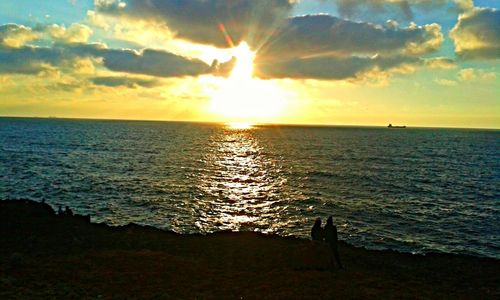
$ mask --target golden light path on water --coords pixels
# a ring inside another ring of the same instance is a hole
[[[238,231],[243,230],[258,230],[264,232],[272,232],[283,226],[280,216],[287,207],[279,196],[287,182],[278,163],[266,157],[265,152],[255,135],[257,128],[248,127],[247,124],[228,124],[223,131],[218,133],[211,138],[210,145],[204,158],[205,172],[200,174],[198,185],[201,192],[200,197],[196,202],[199,219],[195,224],[202,232],[210,232],[215,230],[213,229]]]
[[[256,230],[264,232],[275,232],[288,226],[292,220],[283,217],[288,207],[286,203],[290,198],[284,199],[283,195],[291,195],[280,163],[266,155],[266,145],[261,145],[256,134],[260,128],[253,124],[273,122],[284,112],[286,92],[269,81],[260,80],[253,77],[255,54],[245,41],[235,47],[231,44],[231,54],[237,61],[228,78],[214,78],[211,84],[215,89],[206,91],[211,98],[210,111],[223,120],[228,122],[223,129],[212,136],[203,158],[204,171],[200,173],[198,185],[199,194],[195,202],[196,214],[200,216],[194,225],[202,232],[210,232],[216,230]]]
[[[197,208],[200,218],[195,224],[202,232],[217,230],[230,230],[235,231],[249,229],[265,231],[274,231],[272,224],[280,224],[279,215],[287,206],[277,204],[282,201],[278,197],[282,187],[286,182],[277,163],[265,157],[263,149],[254,134],[256,129],[251,123],[278,115],[283,108],[283,101],[279,91],[268,83],[253,79],[253,62],[255,55],[244,41],[237,47],[232,48],[233,54],[237,62],[229,78],[223,80],[217,84],[219,88],[212,94],[211,110],[222,118],[230,120],[222,131],[212,137],[204,159],[205,171],[200,176],[199,188],[202,196],[196,202]]]

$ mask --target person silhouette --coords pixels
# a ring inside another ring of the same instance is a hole
[[[64,212],[66,216],[73,216],[73,212],[69,206],[66,206],[65,208],[65,212]]]
[[[62,216],[64,213],[62,209],[61,205],[58,206],[58,211],[57,215]]]
[[[317,218],[311,230],[311,237],[313,241],[323,241],[324,239],[324,231],[322,227],[321,226],[322,221],[321,218]]]
[[[332,251],[335,258],[336,262],[340,269],[344,269],[340,261],[340,259],[338,249],[338,235],[336,226],[333,223],[333,218],[331,215],[327,220],[326,224],[324,228],[324,232],[325,240],[329,245]],[[332,268],[333,266],[333,259],[331,259],[332,263]]]

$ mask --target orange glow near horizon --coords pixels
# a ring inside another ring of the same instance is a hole
[[[283,112],[285,103],[284,98],[284,92],[270,82],[253,78],[253,72],[254,68],[253,63],[256,54],[251,50],[247,43],[242,42],[239,46],[231,49],[233,55],[236,59],[236,63],[229,77],[218,84],[218,87],[211,96],[211,111],[224,120],[231,123],[248,123],[271,122]]]

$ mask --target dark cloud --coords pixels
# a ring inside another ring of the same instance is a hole
[[[388,15],[392,18],[408,20],[412,20],[414,16],[414,9],[427,9],[444,6],[449,0],[333,0],[336,2],[337,8],[341,16],[347,18],[354,18],[362,16],[366,18],[374,14],[381,14]]]
[[[100,77],[95,77],[90,80],[96,85],[112,87],[120,87],[120,86],[132,88],[139,87],[137,86],[144,87],[155,87],[160,85],[159,81],[155,79],[149,79],[137,78],[120,76],[104,76]]]
[[[322,57],[298,59],[293,59],[276,63],[261,63],[256,66],[256,74],[263,78],[283,78],[306,79],[311,78],[340,80],[361,78],[367,73],[374,71],[388,71],[406,65],[421,64],[421,59],[413,57],[404,56],[384,57],[354,57]]]
[[[243,40],[247,41],[252,46],[257,47],[266,40],[280,23],[285,20],[291,11],[294,1],[288,0],[190,0],[176,1],[152,0],[128,0],[124,2],[120,1],[96,0],[95,5],[98,12],[135,19],[165,23],[179,38],[186,39],[196,43],[208,44],[223,48],[228,46],[218,24],[223,23],[235,44]]]
[[[349,21],[325,14],[301,16],[290,18],[287,24],[278,29],[268,43],[261,48],[257,54],[256,63],[256,75],[265,78],[308,78],[340,80],[361,78],[366,74],[374,71],[387,72],[411,65],[422,65],[423,60],[419,56],[433,52],[439,49],[443,41],[440,25],[432,24],[421,26],[412,25],[402,29],[392,23],[384,26],[367,23]]]
[[[433,24],[422,26],[411,26],[407,28],[386,27],[369,23],[362,23],[349,21],[325,14],[309,15],[290,18],[287,24],[277,31],[269,41],[258,53],[258,60],[263,61],[267,60],[271,61],[288,60],[292,58],[304,58],[316,56],[354,56],[383,54],[384,56],[391,55],[418,55],[436,51],[440,46],[443,40],[439,25]]]
[[[11,73],[32,74],[36,74],[47,69],[51,66],[56,65],[63,59],[63,54],[61,49],[37,47],[31,47],[25,46],[18,48],[13,48],[0,46],[0,73]]]
[[[89,57],[102,59],[103,65],[110,70],[115,71],[164,77],[196,76],[209,73],[213,71],[211,67],[201,60],[184,57],[165,51],[150,49],[145,49],[138,51],[127,49],[110,49],[102,44],[90,44],[86,43],[92,31],[86,25],[74,24],[67,28],[59,25],[39,25],[33,28],[15,24],[0,25],[0,73],[13,73],[34,74],[63,64],[68,61],[76,58]],[[50,43],[51,47],[39,47],[25,44],[30,41],[43,37]]]
[[[492,8],[476,8],[460,16],[456,25],[450,32],[450,36],[455,45],[455,51],[459,57],[466,59],[496,59],[500,58],[500,11]]]
[[[113,49],[108,49],[100,51],[99,56],[104,57],[104,64],[109,70],[165,77],[196,76],[208,73],[211,71],[210,67],[203,61],[196,59],[192,59],[173,54],[165,51],[149,49],[145,49],[140,52],[126,49],[121,50]]]
[[[267,1],[255,0],[189,0],[181,1],[135,0],[120,1],[96,0],[96,8],[98,12],[140,21],[158,22],[167,26],[181,38],[197,43],[227,47],[226,41],[217,25],[223,23],[236,44],[244,40],[257,50],[256,62],[256,74],[261,77],[320,78],[338,79],[355,78],[362,73],[375,69],[386,70],[395,68],[399,65],[420,60],[419,56],[437,51],[444,40],[439,24],[430,24],[422,26],[411,25],[402,29],[396,22],[380,25],[363,22],[355,22],[324,14],[289,17],[294,1],[284,0]],[[446,1],[415,0],[401,1],[397,0],[387,1],[378,0],[374,1],[339,1],[339,6],[343,7],[347,13],[351,4],[352,11],[365,4],[371,9],[383,9],[396,6],[410,18],[412,6],[422,7],[436,5]],[[235,63],[234,59],[224,64],[214,63],[211,68],[213,73],[219,75],[228,75]]]
[[[137,20],[165,24],[180,37],[198,43],[215,45],[221,47],[228,46],[218,26],[219,22],[224,23],[235,43],[244,40],[258,50],[255,63],[257,76],[268,78],[279,77],[302,78],[341,79],[357,78],[372,70],[390,71],[405,65],[422,63],[421,56],[438,50],[443,41],[440,25],[436,24],[402,27],[395,22],[379,25],[363,22],[355,22],[324,14],[289,17],[294,1],[286,0],[265,1],[261,0],[187,0],[183,1],[131,0],[124,2],[117,0],[95,0],[96,9],[101,13]],[[103,66],[113,71],[164,77],[195,76],[206,74],[225,76],[229,74],[236,62],[236,58],[224,63],[215,62],[209,65],[200,60],[181,56],[161,50],[147,49],[140,51],[125,49],[110,49],[100,44],[68,43],[69,38],[59,38],[51,48],[43,48],[46,54],[34,55],[32,59],[26,56],[28,66],[35,66],[32,61],[58,66],[57,61],[77,57],[88,57],[101,61]],[[103,84],[128,85],[126,81],[116,79],[99,81]],[[17,49],[21,51],[43,51],[28,46]],[[55,33],[63,32],[59,28],[51,27]],[[411,1],[422,5],[426,1]],[[74,34],[84,32],[82,28]]]
[[[145,49],[141,51],[136,51],[128,49],[109,49],[101,44],[55,44],[51,47],[41,47],[25,46],[18,48],[10,48],[0,46],[0,73],[16,73],[35,74],[45,69],[47,65],[52,66],[59,66],[68,60],[85,57],[102,58],[103,65],[110,70],[115,71],[164,77],[196,76],[212,72],[211,67],[200,60],[183,57],[164,51],[149,49]]]

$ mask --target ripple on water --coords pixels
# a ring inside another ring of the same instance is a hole
[[[248,230],[307,237],[314,217],[334,215],[341,238],[355,245],[379,249],[387,248],[410,252],[442,251],[500,257],[500,192],[498,185],[500,166],[498,131],[431,129],[410,129],[399,131],[376,128],[262,126],[235,130],[216,125],[180,123],[84,121],[0,118],[0,198],[20,198],[45,199],[54,206],[69,205],[79,213],[90,214],[93,221],[119,225],[135,222],[183,233],[229,230]]]

